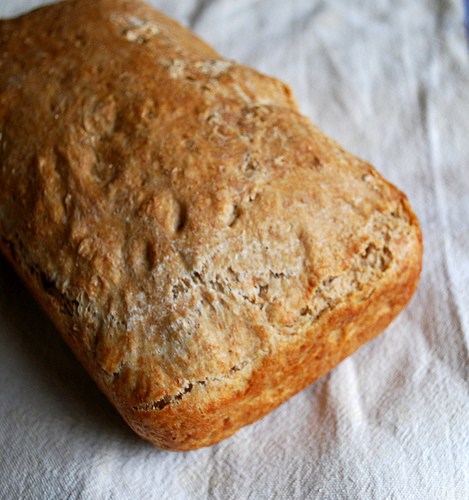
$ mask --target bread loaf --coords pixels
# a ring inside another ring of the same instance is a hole
[[[69,0],[0,23],[0,247],[97,384],[134,430],[161,449],[186,450],[211,445],[260,418],[328,371],[384,329],[408,302],[418,283],[422,249],[420,228],[404,194],[381,177],[374,168],[345,151],[300,114],[288,85],[224,58],[176,22],[138,0]]]

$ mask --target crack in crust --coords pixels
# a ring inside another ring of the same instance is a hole
[[[230,370],[229,374],[216,377],[208,377],[203,380],[197,380],[192,382],[188,382],[184,387],[180,389],[178,393],[174,395],[167,395],[154,402],[146,403],[132,407],[138,411],[152,411],[164,409],[166,406],[177,403],[183,399],[187,394],[191,393],[194,387],[198,385],[199,386],[206,387],[209,382],[220,382],[235,375],[248,365],[252,365],[256,360],[246,360],[238,366],[233,366]]]

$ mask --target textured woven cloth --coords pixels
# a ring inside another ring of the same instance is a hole
[[[425,250],[424,269],[418,292],[405,312],[382,335],[356,353],[319,382],[299,394],[270,415],[215,447],[187,453],[162,452],[136,437],[99,392],[5,262],[0,259],[0,498],[230,499],[262,498],[379,499],[469,499],[469,52],[464,27],[464,9],[462,0],[153,0],[153,4],[195,30],[225,56],[253,66],[290,83],[305,114],[348,149],[373,163],[386,177],[406,192],[423,225]],[[0,17],[16,15],[45,2],[28,0],[0,0]]]

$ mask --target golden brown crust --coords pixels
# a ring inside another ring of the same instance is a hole
[[[162,448],[184,450],[213,444],[263,415],[312,382],[381,331],[408,302],[418,282],[422,252],[420,227],[403,194],[365,163],[346,152],[299,114],[287,85],[224,59],[184,28],[139,1],[70,0],[0,24],[0,187],[0,247],[23,277],[90,374],[136,432]]]

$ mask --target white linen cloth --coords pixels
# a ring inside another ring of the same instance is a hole
[[[384,333],[323,378],[259,422],[214,447],[186,453],[161,452],[132,433],[86,375],[59,336],[5,262],[0,260],[0,498],[225,499],[317,498],[324,499],[469,499],[469,51],[463,28],[463,0],[153,0],[153,4],[192,28],[224,55],[291,83],[304,113],[348,149],[373,163],[386,177],[406,192],[423,225],[425,251],[424,270],[418,292],[405,312]],[[46,2],[39,0],[0,0],[0,17],[16,15]]]

